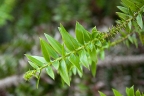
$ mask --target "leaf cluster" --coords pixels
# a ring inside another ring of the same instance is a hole
[[[78,74],[81,78],[83,74],[83,69],[84,67],[90,70],[91,70],[93,76],[95,76],[96,72],[98,56],[99,57],[104,60],[104,51],[106,48],[110,48],[110,47],[122,42],[123,41],[125,41],[128,46],[129,42],[134,43],[137,47],[137,43],[136,34],[140,34],[139,35],[143,43],[143,37],[141,37],[143,33],[143,25],[142,14],[144,11],[144,1],[142,0],[122,0],[122,6],[118,6],[118,8],[122,11],[117,13],[120,18],[121,19],[117,21],[117,25],[108,30],[110,31],[108,32],[103,32],[105,33],[98,31],[95,26],[91,31],[91,32],[87,31],[84,27],[77,22],[75,28],[75,37],[71,36],[65,29],[61,23],[59,28],[59,30],[61,34],[63,42],[61,43],[55,40],[54,38],[47,34],[45,34],[47,41],[43,40],[45,39],[40,38],[41,49],[43,56],[33,56],[26,54],[26,56],[29,60],[29,64],[33,67],[33,70],[29,70],[23,77],[27,80],[33,76],[34,76],[39,80],[42,69],[44,69],[47,74],[53,79],[55,78],[55,74],[54,69],[58,73],[59,73],[62,79],[66,84],[70,86],[71,76]],[[119,39],[112,41],[109,39],[113,37],[117,34],[119,34]]]
[[[143,92],[142,94],[139,90],[134,91],[134,87],[133,86],[130,88],[126,88],[126,96],[144,96]],[[114,89],[112,89],[114,96],[123,96],[120,92]],[[99,91],[100,96],[107,96],[105,94]]]

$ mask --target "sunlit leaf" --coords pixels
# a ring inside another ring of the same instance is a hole
[[[122,12],[127,13],[129,12],[127,8],[126,7],[118,6],[116,7],[122,11]]]
[[[50,56],[54,58],[55,59],[59,57],[55,50],[46,42],[46,41],[42,40],[41,41],[44,45],[49,55]]]
[[[41,38],[40,41],[42,53],[46,61],[49,62],[50,60],[49,54],[49,50],[46,48],[45,44],[42,40]]]
[[[74,65],[75,65],[76,68],[81,72],[82,72],[82,70],[80,66],[80,64],[79,57],[78,57],[73,54],[71,54],[69,58],[69,61]]]
[[[64,42],[66,46],[69,50],[74,50],[79,47],[79,43],[74,39],[75,38],[71,36],[65,29],[62,25],[61,23],[60,26],[59,30],[62,36]]]
[[[55,50],[60,54],[62,54],[62,45],[60,43],[50,36],[46,34],[45,33],[45,37],[46,37],[48,41]]]
[[[54,78],[54,73],[51,66],[47,66],[46,68],[46,72],[53,80]]]
[[[26,57],[32,62],[38,66],[42,67],[44,64],[45,63],[43,63],[34,57],[30,55],[26,54]]]
[[[143,29],[143,22],[141,14],[138,14],[137,18],[136,16],[137,24],[141,27],[139,28]]]
[[[96,62],[92,61],[91,68],[91,70],[93,77],[96,75],[97,65],[97,59]]]
[[[85,50],[83,50],[80,55],[80,60],[81,62],[85,67],[89,69],[89,64],[87,56]]]
[[[68,73],[66,64],[64,60],[63,59],[60,63],[59,70],[60,75],[66,84],[70,86],[70,81]]]
[[[84,44],[84,35],[82,31],[83,31],[83,30],[78,22],[76,22],[75,33],[76,31],[76,37],[79,43]]]
[[[114,89],[112,89],[115,96],[122,96],[122,94],[116,90]]]
[[[54,61],[56,62],[52,62],[54,63],[52,64],[57,71],[59,67],[59,61]]]
[[[37,65],[30,61],[28,61],[31,66],[35,69],[38,69],[39,67]]]
[[[141,96],[141,94],[139,90],[136,91],[136,96]]]
[[[100,95],[101,96],[107,96],[105,94],[99,91],[98,91]]]

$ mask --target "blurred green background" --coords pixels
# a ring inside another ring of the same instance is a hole
[[[77,21],[81,23],[85,28],[89,30],[96,25],[99,30],[106,31],[111,25],[116,23],[114,21],[118,18],[115,13],[117,10],[116,6],[120,4],[120,0],[59,0],[0,0],[0,83],[5,78],[9,78],[10,82],[12,76],[19,76],[19,79],[27,71],[31,68],[28,63],[24,55],[25,54],[41,55],[39,41],[39,37],[43,37],[43,33],[47,33],[54,37],[58,40],[60,40],[60,35],[57,28],[61,22],[67,30],[72,34],[74,33],[75,22]],[[42,75],[40,81],[39,87],[40,88],[36,89],[36,79],[32,78],[29,82],[23,81],[25,80],[20,80],[18,84],[14,84],[7,86],[0,86],[0,96],[98,96],[98,90],[102,91],[110,96],[112,96],[111,89],[112,87],[117,89],[121,92],[124,92],[125,86],[131,86],[133,85],[143,91],[144,79],[144,75],[142,75],[144,68],[143,64],[137,64],[132,66],[128,65],[129,66],[120,66],[122,65],[116,66],[98,67],[97,73],[97,77],[92,77],[91,73],[86,69],[82,78],[74,75],[70,87],[64,84],[62,84],[60,76],[56,74],[56,78],[57,79],[53,80],[45,74]],[[137,50],[132,44],[129,49],[126,47],[120,47],[125,45],[120,45],[117,47],[113,48],[106,53],[109,55],[131,55],[140,54],[144,53],[144,49],[140,44]],[[141,82],[136,81],[141,79]]]

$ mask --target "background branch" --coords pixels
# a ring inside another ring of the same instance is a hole
[[[100,60],[98,61],[98,65],[99,67],[110,66],[115,66],[122,65],[124,66],[137,64],[141,64],[143,63],[144,65],[144,54],[140,55],[132,56],[117,56],[113,57],[114,56],[108,56],[104,59],[106,60]],[[0,88],[4,88],[11,87],[12,85],[16,86],[17,85],[24,80],[23,77],[23,75],[17,76],[19,75],[15,75],[13,76],[7,77],[3,79],[0,80]]]

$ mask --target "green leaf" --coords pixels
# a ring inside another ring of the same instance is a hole
[[[127,8],[126,7],[118,6],[116,7],[122,11],[122,12],[127,13],[129,12]]]
[[[64,60],[63,59],[60,63],[59,70],[60,75],[64,81],[64,82],[70,86],[70,80],[68,74],[67,68],[66,64]]]
[[[86,54],[87,54],[85,50],[83,50],[82,52],[81,50],[80,59],[81,63],[87,68],[89,69],[89,64],[88,59]]]
[[[30,61],[34,63],[38,66],[42,67],[44,64],[45,63],[43,63],[36,58],[27,54],[26,55],[26,56]]]
[[[136,96],[141,96],[141,94],[139,90],[136,91]]]
[[[133,85],[129,90],[129,96],[134,96],[134,90]]]
[[[42,40],[40,37],[40,41],[42,53],[44,57],[47,62],[50,62],[49,52]]]
[[[79,58],[73,54],[71,54],[69,58],[69,60],[74,66],[75,64],[75,66],[82,74],[82,70],[81,67],[79,63],[80,63]]]
[[[112,89],[115,96],[122,96],[122,94],[116,90],[114,89]]]
[[[128,39],[131,43],[133,43],[133,39],[129,34]]]
[[[95,77],[97,68],[97,62],[92,61],[91,67],[91,71],[94,78]]]
[[[132,24],[131,20],[130,22],[129,20],[128,26],[131,31]]]
[[[31,56],[38,60],[42,62],[43,64],[47,63],[47,62],[44,57],[38,56]]]
[[[52,66],[47,66],[46,68],[46,72],[52,79],[56,78],[54,76],[54,73],[51,67]]]
[[[72,69],[73,74],[76,75],[77,71],[77,69],[78,68],[74,67]]]
[[[39,67],[37,65],[30,61],[28,61],[31,66],[35,69],[38,69]]]
[[[45,41],[41,39],[41,41],[45,47],[47,51],[47,52],[49,55],[50,56],[54,58],[55,59],[59,57],[55,50]]]
[[[84,29],[84,27],[77,22],[76,25],[77,30],[76,31],[76,37],[78,41],[82,44],[84,44],[84,40],[86,42],[89,42],[91,40],[91,36],[89,32],[88,31]],[[82,40],[83,40],[83,41],[82,42]]]
[[[134,12],[137,12],[138,8],[136,5],[135,7],[135,5],[132,1],[128,0],[122,0],[123,4],[127,6],[129,8]]]
[[[45,37],[46,37],[48,41],[55,50],[60,54],[62,54],[62,45],[60,43],[50,36],[46,34],[45,33]]]
[[[98,91],[100,95],[101,96],[107,96],[105,94],[99,91]]]
[[[82,33],[83,27],[82,29],[80,25],[77,21],[76,23],[75,31],[76,33],[76,39],[77,39],[79,43],[84,44],[84,38],[83,31]]]
[[[96,45],[99,47],[103,46],[102,45],[101,41],[100,40],[96,40],[95,42],[95,46]]]
[[[116,13],[121,19],[126,20],[127,20],[129,16],[126,14],[120,12],[116,12]]]
[[[62,50],[62,57],[65,57],[66,53],[65,51],[66,51],[64,47],[64,45],[63,43]]]
[[[137,23],[142,30],[143,28],[143,22],[141,14],[138,14],[137,18],[136,16]]]
[[[97,56],[96,49],[94,45],[92,45],[92,49],[88,51],[90,56],[91,60],[95,62],[97,61]]]
[[[92,38],[95,39],[95,38],[99,37],[99,32],[95,26],[92,30]]]
[[[134,90],[133,86],[130,88],[126,88],[126,94],[129,96],[134,96]]]
[[[56,61],[52,63],[52,64],[57,71],[59,67],[59,61]]]
[[[103,49],[101,49],[100,52],[100,57],[103,61],[105,57],[105,53]]]
[[[59,30],[62,36],[64,42],[66,46],[69,50],[74,50],[79,47],[79,43],[74,39],[75,38],[71,36],[65,29],[62,25],[61,23],[60,26]]]

